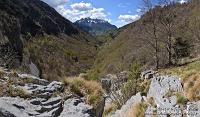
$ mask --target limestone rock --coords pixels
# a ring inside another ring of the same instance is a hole
[[[69,99],[64,102],[64,107],[62,112],[59,117],[66,117],[66,115],[70,117],[94,117],[94,113],[93,108],[89,105],[85,104],[81,99]]]
[[[120,110],[117,110],[113,115],[112,113],[111,117],[122,117],[127,114],[128,110],[129,112],[130,110],[134,104],[141,102],[142,98],[141,94],[139,93],[133,96],[127,101],[125,105],[122,106]]]
[[[57,116],[64,117],[94,117],[96,113],[95,112],[92,106],[89,105],[85,103],[85,100],[78,97],[73,96],[71,93],[66,92],[67,90],[63,93],[63,83],[55,81],[51,82],[39,78],[28,74],[23,74],[13,73],[9,71],[5,71],[5,78],[1,78],[1,84],[6,84],[8,80],[15,79],[17,82],[17,78],[20,82],[26,81],[26,83],[22,85],[18,83],[13,82],[12,87],[16,88],[17,89],[24,89],[22,90],[29,94],[29,98],[22,98],[21,94],[17,97],[9,97],[10,95],[8,94],[3,97],[0,97],[0,117],[59,117]]]

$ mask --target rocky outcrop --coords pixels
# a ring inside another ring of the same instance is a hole
[[[143,76],[142,79],[150,80],[151,82],[146,98],[145,96],[141,96],[140,93],[137,94],[133,96],[118,110],[112,114],[107,117],[122,117],[133,111],[133,108],[136,104],[141,103],[145,104],[148,107],[142,108],[146,110],[145,111],[144,113],[145,117],[151,117],[155,115],[159,117],[167,117],[170,115],[174,117],[183,117],[181,116],[188,117],[199,117],[200,115],[200,102],[198,101],[189,102],[186,97],[184,93],[184,90],[180,78],[175,76],[165,76],[157,74],[156,72],[148,71],[143,73],[141,76]],[[152,78],[148,76],[147,74],[152,74],[153,76]],[[112,103],[109,101],[105,103]],[[147,79],[146,75],[149,77]]]
[[[1,68],[0,83],[0,90],[2,85],[8,85],[4,87],[8,87],[7,92],[0,97],[0,116],[3,117],[69,117],[94,117],[96,113],[95,112],[93,107],[87,104],[86,103],[85,99],[71,94],[68,90],[64,90],[64,85],[60,82],[55,81],[51,82],[39,78],[28,74],[24,74],[12,73],[14,72],[7,70],[9,71],[3,70],[3,72]]]
[[[67,117],[65,116],[74,117],[92,117],[92,114],[94,117],[94,114],[93,107],[84,103],[84,101],[80,99],[75,99],[75,98],[73,99],[69,99],[64,102],[64,107],[62,112],[59,117]]]
[[[154,110],[157,110],[157,115],[164,115],[161,117],[167,117],[168,114],[172,114],[177,117],[181,117],[182,115],[182,111],[180,107],[177,103],[177,98],[175,94],[172,94],[168,96],[165,94],[174,92],[179,93],[183,93],[183,88],[180,80],[178,77],[170,76],[160,76],[158,77],[154,77],[151,81],[151,83],[149,91],[147,95],[147,98],[153,98],[155,102],[154,102],[157,107],[156,109],[155,107]],[[152,110],[153,108],[148,107],[147,112],[146,110],[147,115],[151,115],[154,114]]]
[[[129,74],[127,71],[123,71],[123,72],[116,74],[109,74],[101,78],[101,80],[102,88],[107,92],[105,93],[109,94],[111,90],[115,90],[115,91],[120,89],[123,84],[127,82]]]
[[[198,102],[189,102],[187,105],[187,107],[186,112],[188,117],[199,117],[200,115],[200,101],[196,101]]]
[[[132,108],[132,106],[142,101],[142,97],[140,93],[136,94],[136,95],[131,97],[125,104],[125,105],[122,106],[120,110],[118,110],[113,114],[109,117],[125,117],[123,116],[127,115],[128,111]]]

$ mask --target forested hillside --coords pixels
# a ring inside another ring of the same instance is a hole
[[[63,76],[68,75],[75,75],[87,70],[93,63],[96,53],[96,43],[94,42],[92,37],[83,31],[77,28],[68,20],[63,17],[54,9],[45,3],[39,0],[1,0],[0,3],[0,64],[4,67],[15,69],[20,69],[24,72],[26,71],[35,75],[44,78],[52,80],[56,80]]]
[[[133,62],[137,61],[143,65],[143,69],[148,68],[155,68],[155,69],[174,65],[183,64],[186,59],[198,57],[199,53],[199,37],[200,25],[199,21],[200,13],[199,15],[200,7],[200,1],[193,1],[193,2],[181,4],[175,3],[168,5],[162,6],[157,6],[153,8],[143,7],[150,10],[143,15],[142,15],[141,19],[122,28],[118,35],[112,40],[105,44],[100,51],[94,65],[92,70],[90,72],[90,76],[95,77],[100,76],[107,73],[116,73],[124,70],[128,70]]]

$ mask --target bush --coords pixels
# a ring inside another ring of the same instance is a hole
[[[140,72],[140,67],[138,63],[134,63],[131,67],[129,77],[127,82],[122,86],[121,90],[121,94],[118,93],[118,91],[114,90],[111,91],[113,97],[112,98],[113,102],[115,102],[118,107],[118,108],[122,108],[120,107],[125,104],[128,99],[129,99],[138,92],[139,92],[140,88],[139,84]]]
[[[176,38],[174,46],[175,54],[174,53],[175,58],[180,59],[178,58],[188,57],[190,54],[190,45],[188,40],[184,40],[180,37],[178,38]]]

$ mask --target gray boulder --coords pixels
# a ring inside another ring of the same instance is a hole
[[[64,107],[62,112],[59,117],[67,117],[65,116],[72,117],[94,117],[94,112],[92,106],[88,105],[85,103],[84,102],[84,101],[80,99],[75,99],[76,98],[72,99],[69,99],[64,102]]]
[[[4,78],[1,78],[1,84],[5,84],[10,80],[14,80],[18,82],[16,84],[14,81],[11,86],[16,89],[22,89],[26,94],[27,92],[28,96],[25,100],[21,94],[18,94],[22,97],[9,97],[9,93],[8,92],[4,97],[0,97],[0,117],[56,117],[60,116],[61,117],[92,117],[96,114],[92,106],[89,105],[85,103],[86,101],[80,98],[73,95],[69,92],[67,90],[63,90],[64,86],[63,83],[55,81],[51,82],[49,82],[46,80],[27,74],[21,74],[13,73],[9,71],[5,71]],[[22,83],[18,83],[20,81]]]
[[[130,98],[125,104],[125,105],[122,106],[120,110],[118,110],[113,114],[109,117],[122,117],[127,114],[130,110],[131,108],[132,110],[133,105],[134,105],[142,101],[142,97],[140,93],[139,93],[135,95]]]

